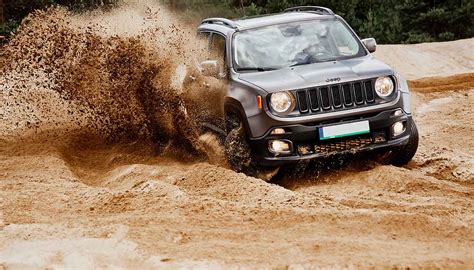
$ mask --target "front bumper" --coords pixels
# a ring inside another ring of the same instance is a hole
[[[302,160],[307,160],[341,154],[359,152],[405,145],[408,141],[411,133],[412,121],[411,115],[406,113],[402,109],[392,109],[373,114],[343,119],[336,121],[286,125],[274,127],[275,128],[285,128],[286,134],[275,135],[271,134],[272,128],[265,136],[255,139],[250,139],[250,143],[255,155],[256,162],[263,166],[278,166]],[[319,140],[319,129],[329,125],[349,123],[368,120],[370,127],[370,134],[360,135],[324,141]],[[268,145],[271,140],[282,140],[291,142],[291,153],[284,155],[275,155],[268,150]],[[391,128],[393,124],[400,121],[404,122],[406,129],[403,133],[397,136],[393,136]],[[402,110],[402,115],[394,116],[396,110]],[[310,151],[301,151],[301,148],[310,149]]]

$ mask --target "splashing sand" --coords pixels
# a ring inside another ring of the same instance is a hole
[[[158,8],[154,11],[149,7],[142,12],[140,8],[130,11],[125,7],[105,16],[104,21],[99,23],[96,18],[103,17],[97,15],[90,17],[84,15],[76,16],[61,8],[52,8],[46,11],[35,12],[25,19],[16,34],[1,52],[2,65],[0,79],[3,86],[2,97],[6,110],[2,116],[7,121],[3,123],[2,135],[6,137],[17,136],[49,130],[56,134],[67,133],[79,129],[85,132],[92,132],[114,141],[125,140],[150,140],[162,148],[171,148],[182,153],[202,154],[204,149],[199,140],[199,121],[205,118],[220,118],[224,85],[204,78],[196,70],[194,60],[200,46],[191,34],[173,22],[165,11]],[[124,25],[113,25],[111,19],[121,21]],[[193,74],[192,79],[184,79],[188,74]],[[141,16],[129,16],[135,12]],[[206,100],[196,97],[207,96]]]

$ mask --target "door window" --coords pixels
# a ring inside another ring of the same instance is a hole
[[[211,56],[216,57],[213,59],[217,60],[223,64],[225,63],[226,47],[226,38],[221,35],[213,33],[211,43]]]
[[[199,32],[197,36],[196,44],[195,48],[197,48],[196,57],[197,57],[197,61],[200,63],[204,61],[209,60],[209,56],[210,36],[211,32]]]
[[[211,60],[215,60],[217,61],[220,72],[219,77],[223,78],[227,76],[226,54],[226,41],[225,37],[219,34],[213,33],[211,39],[210,54]]]

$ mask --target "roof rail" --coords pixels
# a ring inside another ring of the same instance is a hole
[[[322,15],[335,15],[333,11],[330,9],[325,7],[317,6],[299,6],[290,8],[284,10],[285,14],[287,12],[305,12],[303,11],[311,12],[315,12]]]
[[[231,27],[231,28],[235,29],[237,28],[237,24],[233,21],[228,19],[222,18],[210,18],[203,20],[201,24],[220,24]]]

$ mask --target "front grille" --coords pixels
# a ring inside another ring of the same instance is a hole
[[[357,81],[311,88],[297,91],[296,95],[297,95],[298,104],[300,113],[305,114],[311,113],[326,112],[369,105],[375,102],[374,82],[373,78],[368,80]]]

